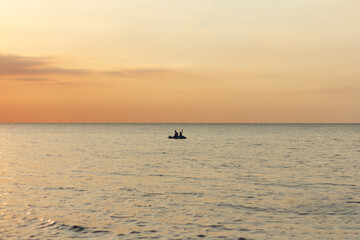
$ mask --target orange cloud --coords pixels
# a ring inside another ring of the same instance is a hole
[[[126,78],[133,77],[156,76],[166,74],[173,74],[178,72],[173,70],[161,68],[145,68],[127,69],[107,71],[97,71],[86,69],[73,69],[57,67],[54,67],[52,62],[53,58],[45,57],[28,57],[16,55],[8,55],[0,54],[0,80],[4,80],[30,82],[35,82],[56,81],[52,79],[45,78],[42,76],[51,76],[68,75],[72,76],[93,75],[99,74]]]
[[[90,72],[83,69],[68,69],[57,67],[53,67],[49,66],[51,63],[50,58],[42,57],[28,57],[13,55],[0,55],[0,76],[28,76],[38,75],[61,74],[72,74],[70,75],[79,74],[84,74]]]

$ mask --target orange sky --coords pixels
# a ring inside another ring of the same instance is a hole
[[[192,1],[138,0],[134,1],[98,0],[61,1],[33,0],[2,0],[0,11],[0,122],[231,122],[360,122],[360,28],[359,1],[321,0],[317,1],[297,0],[289,1],[271,0],[267,1],[205,0]]]

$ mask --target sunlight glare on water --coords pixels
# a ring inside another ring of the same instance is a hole
[[[138,239],[142,237],[158,239],[219,239],[357,239],[360,233],[360,161],[360,124],[0,124],[0,239],[55,239],[78,238],[101,239]],[[167,139],[176,130],[184,129],[185,140]]]

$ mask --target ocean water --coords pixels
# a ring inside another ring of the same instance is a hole
[[[73,238],[96,239],[319,239],[360,239],[360,124],[0,124],[0,239],[68,239]],[[184,129],[185,140],[167,139],[176,130]]]

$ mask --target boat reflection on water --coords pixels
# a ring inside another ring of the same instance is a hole
[[[178,137],[173,136],[169,136],[169,139],[186,139],[186,137],[184,136],[176,136]]]

